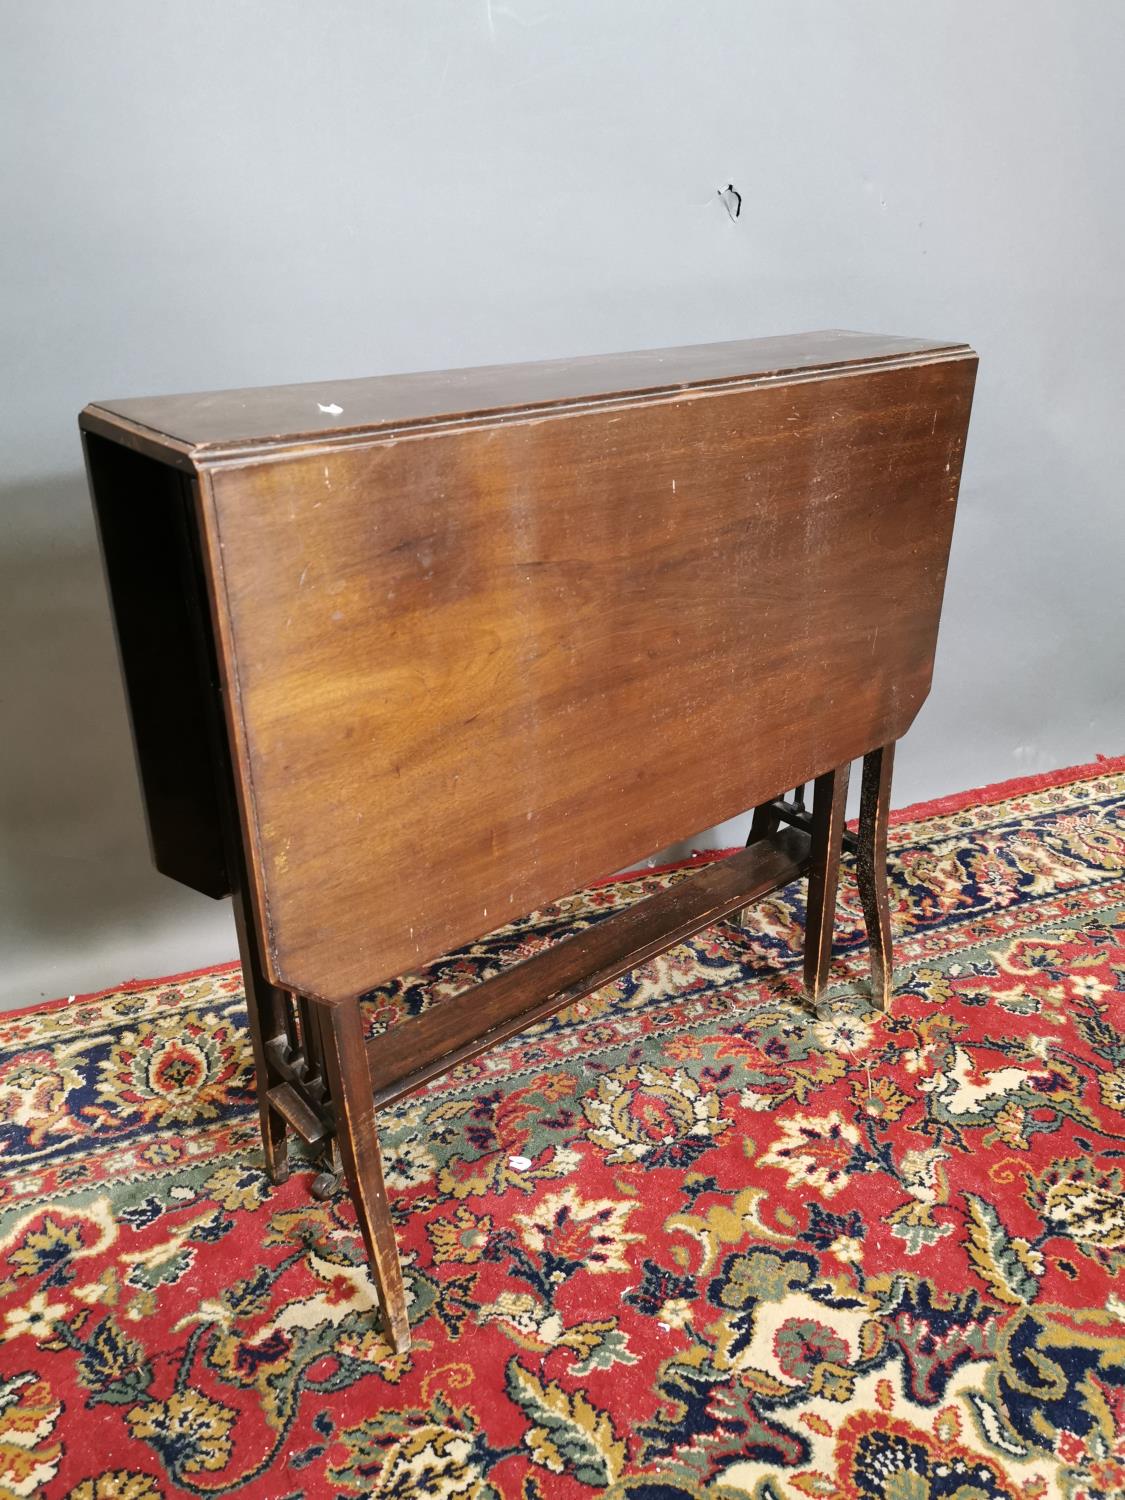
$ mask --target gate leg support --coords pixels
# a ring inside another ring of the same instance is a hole
[[[357,1000],[331,1006],[314,1005],[319,1021],[336,1125],[336,1132],[345,1178],[352,1198],[384,1320],[384,1326],[395,1353],[402,1354],[410,1349],[410,1332],[404,1288],[385,1185],[376,1128],[372,1084],[368,1066],[360,1008]]]
[[[830,967],[837,891],[850,769],[850,762],[817,778],[814,787],[805,944],[804,975],[806,992],[811,1002],[816,1004],[825,985]]]
[[[750,847],[763,839],[775,835],[780,827],[780,818],[771,802],[756,806],[753,812],[751,826],[746,842],[746,847]],[[734,914],[734,919],[739,927],[745,927],[749,907],[743,907]]]
[[[870,948],[873,1003],[881,1010],[889,1011],[892,989],[893,960],[886,861],[887,835],[894,750],[894,742],[867,753],[863,762],[857,860],[857,881]]]

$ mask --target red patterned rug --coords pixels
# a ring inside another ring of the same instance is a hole
[[[833,988],[820,1018],[800,1006],[801,887],[759,905],[747,932],[723,923],[381,1117],[415,1336],[411,1355],[393,1358],[372,1323],[372,1298],[349,1203],[313,1204],[304,1170],[272,1192],[261,1171],[239,976],[229,967],[0,1018],[0,1496],[132,1500],[161,1496],[423,1497],[808,1500],[1107,1500],[1125,1497],[1125,759],[918,808],[891,831],[897,969],[893,1019],[867,1008],[862,923],[849,870],[841,896]],[[375,1028],[678,876],[667,870],[604,885],[513,927],[372,998]]]

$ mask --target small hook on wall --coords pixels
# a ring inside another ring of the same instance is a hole
[[[737,220],[740,214],[742,201],[742,195],[729,182],[726,188],[717,190],[718,194],[732,221]]]

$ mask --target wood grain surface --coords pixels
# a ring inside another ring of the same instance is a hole
[[[928,692],[975,365],[964,348],[939,346],[851,368],[592,406],[199,464],[203,531],[242,813],[270,977],[280,985],[332,1000],[356,994],[597,878],[902,736]]]

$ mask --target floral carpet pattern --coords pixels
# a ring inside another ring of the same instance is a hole
[[[1122,1500],[1125,1473],[1125,761],[917,810],[890,833],[897,978],[893,1016],[879,1017],[866,1003],[866,950],[850,859],[846,860],[831,990],[818,1015],[801,1003],[802,884],[712,929],[380,1116],[415,1341],[409,1356],[392,1357],[379,1330],[350,1202],[314,1203],[304,1167],[274,1191],[262,1172],[240,977],[233,967],[0,1017],[0,1497],[99,1500],[192,1496],[671,1500],[1053,1500]],[[373,1030],[679,876],[670,870],[602,884],[370,997]]]

